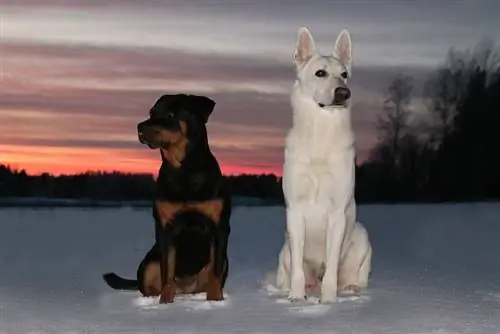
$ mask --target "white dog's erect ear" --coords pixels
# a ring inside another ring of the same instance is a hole
[[[350,74],[352,58],[352,44],[350,34],[345,28],[340,33],[335,43],[334,52],[339,58],[342,63],[346,66]]]
[[[303,26],[299,28],[297,42],[295,50],[293,56],[294,63],[298,66],[302,67],[309,61],[316,52],[316,48],[314,40],[311,34],[307,28]]]

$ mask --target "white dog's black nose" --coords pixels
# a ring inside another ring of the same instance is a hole
[[[345,87],[339,87],[335,89],[334,94],[334,104],[342,104],[350,98],[351,94],[349,88]]]

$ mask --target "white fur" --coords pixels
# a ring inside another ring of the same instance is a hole
[[[311,33],[303,26],[299,31],[294,60],[297,71],[297,79],[292,89],[291,100],[293,111],[293,125],[286,138],[283,177],[283,187],[286,203],[286,233],[285,242],[279,256],[279,263],[276,278],[278,288],[292,300],[304,299],[306,292],[306,283],[321,281],[321,303],[336,302],[338,294],[356,293],[367,287],[371,264],[372,251],[366,230],[356,219],[356,205],[354,197],[355,165],[354,137],[351,124],[350,99],[345,106],[330,106],[335,88],[348,83],[340,74],[351,69],[351,40],[348,32],[344,29],[337,38],[333,54],[328,56],[318,54]],[[319,78],[314,74],[319,68],[328,71],[328,77]]]

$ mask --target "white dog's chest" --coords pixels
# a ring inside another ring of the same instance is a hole
[[[295,122],[299,124],[294,127],[287,137],[286,146],[297,155],[307,158],[312,169],[330,167],[325,165],[334,153],[352,145],[353,137],[351,132],[349,119],[341,111],[327,112],[321,111],[316,114],[305,117],[296,116]]]
[[[314,267],[318,268],[324,264],[326,255],[325,252],[326,251],[325,244],[326,244],[327,226],[326,213],[317,208],[318,210],[314,212],[310,212],[305,215],[305,232],[304,255],[304,260]]]
[[[304,260],[313,268],[317,269],[324,265],[326,258],[326,240],[328,232],[327,224],[328,224],[326,216],[329,209],[319,205],[310,205],[308,209],[304,214],[305,226]],[[353,218],[348,214],[348,226],[345,233],[349,233],[352,228],[352,224],[354,224]]]

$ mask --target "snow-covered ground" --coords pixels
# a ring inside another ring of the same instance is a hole
[[[153,236],[153,225],[149,210],[121,209],[85,209],[65,208],[36,210],[24,209],[0,209],[0,333],[314,333],[412,333],[416,334],[481,333],[500,333],[500,204],[461,204],[457,205],[393,205],[359,206],[359,216],[369,230],[374,252],[372,277],[369,291],[361,297],[346,299],[332,306],[314,305],[314,299],[307,304],[294,305],[275,295],[262,282],[266,272],[275,268],[277,255],[283,241],[284,209],[275,207],[259,208],[238,207],[234,210],[230,243],[230,274],[226,290],[227,301],[209,304],[199,296],[181,298],[173,304],[159,306],[156,300],[143,298],[137,293],[111,291],[101,279],[102,272],[111,270],[126,276],[134,277],[137,264],[151,244]]]

